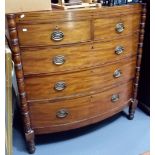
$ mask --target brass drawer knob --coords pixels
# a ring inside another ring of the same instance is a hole
[[[113,76],[116,78],[120,77],[122,74],[121,70],[120,69],[116,69],[118,70],[115,70]]]
[[[61,55],[57,55],[59,56],[55,56],[53,59],[53,63],[56,65],[61,65],[65,63],[65,57]]]
[[[124,47],[122,46],[117,46],[115,49],[115,53],[118,55],[122,54],[124,51]]]
[[[58,110],[56,114],[57,118],[63,118],[67,117],[69,113],[67,109],[62,109]]]
[[[57,28],[56,30],[52,32],[51,37],[51,39],[55,41],[59,41],[63,40],[64,36],[64,33],[63,32],[58,30]]]
[[[65,89],[66,87],[66,83],[64,81],[60,81],[58,82],[54,85],[54,89],[58,91],[61,91]]]
[[[115,29],[115,30],[119,33],[123,32],[125,28],[123,23],[117,23]]]
[[[111,98],[112,103],[113,102],[117,102],[118,101],[120,97],[119,98],[119,94],[113,94]]]

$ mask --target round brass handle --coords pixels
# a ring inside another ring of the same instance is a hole
[[[60,81],[58,82],[54,85],[54,89],[58,91],[61,91],[65,89],[66,87],[66,83],[64,81]]]
[[[113,94],[111,98],[111,101],[114,102],[118,101],[120,97],[119,98],[119,94]]]
[[[65,57],[62,55],[58,55],[53,58],[53,63],[56,65],[61,65],[65,63]]]
[[[62,31],[56,30],[54,31],[53,31],[51,35],[51,39],[55,41],[59,41],[63,40],[64,36],[64,33]]]
[[[113,76],[116,78],[120,77],[122,73],[120,69],[116,69],[118,70],[115,70]]]
[[[124,47],[122,46],[117,46],[115,49],[115,53],[118,55],[122,54],[124,50]]]
[[[56,116],[59,118],[63,118],[67,117],[69,113],[67,109],[61,109],[57,111]]]
[[[123,23],[117,23],[115,29],[115,30],[119,33],[123,32],[125,28]]]

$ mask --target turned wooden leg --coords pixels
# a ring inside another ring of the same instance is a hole
[[[28,131],[30,132],[25,133],[26,140],[27,144],[28,151],[31,155],[32,154],[35,152],[35,146],[34,137],[35,139],[34,131],[32,130]]]
[[[135,99],[136,100],[132,100],[130,105],[129,108],[129,114],[128,118],[129,120],[133,120],[135,112],[137,105],[138,101]]]
[[[28,152],[31,154],[33,154],[34,153],[36,148],[35,149],[35,145],[34,140],[30,142],[27,142],[28,147],[27,145],[28,148]]]

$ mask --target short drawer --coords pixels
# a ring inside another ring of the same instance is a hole
[[[35,100],[54,99],[52,100],[78,96],[85,95],[89,95],[89,94],[94,92],[103,90],[106,87],[118,84],[121,82],[124,82],[129,80],[133,78],[135,75],[136,58],[132,58],[134,59],[127,59],[123,61],[115,63],[115,64],[90,70],[82,71],[80,72],[68,73],[60,75],[55,75],[27,77],[25,79],[27,98],[28,100],[33,101],[31,100]]]
[[[70,47],[54,48],[49,47],[43,48],[30,48],[22,49],[22,60],[24,72],[25,75],[33,74],[50,73],[71,72],[77,70],[79,70],[89,68],[96,66],[101,66],[105,64],[111,63],[115,61],[123,59],[130,56],[135,55],[137,51],[138,39],[138,35],[132,35],[134,36],[129,36],[126,38],[124,38],[113,40],[109,42],[101,42],[92,44],[78,45]]]
[[[101,40],[99,39],[108,40],[112,38],[117,37],[124,35],[135,33],[138,29],[139,30],[140,25],[139,22],[140,24],[141,15],[139,14],[128,14],[126,15],[114,16],[114,15],[110,17],[109,16],[107,17],[99,18],[95,20],[94,21],[94,36],[95,40]]]
[[[38,24],[19,24],[17,28],[18,30],[19,42],[21,46],[33,46],[52,45],[68,44],[72,43],[83,42],[87,41],[91,39],[90,26],[90,21],[84,20],[86,21],[74,21],[62,22],[58,22]]]
[[[30,103],[29,109],[31,118],[32,128],[36,129],[50,127],[52,129],[49,131],[60,131],[65,130],[78,126],[78,127],[83,126],[87,124],[90,124],[98,120],[98,117],[101,117],[102,119],[107,115],[114,114],[116,110],[120,109],[124,106],[128,105],[129,101],[132,96],[132,82],[130,82],[119,86],[91,96],[88,96],[74,99],[51,103],[44,102],[40,103]],[[46,132],[49,130],[45,130]]]

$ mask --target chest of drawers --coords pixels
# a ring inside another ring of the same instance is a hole
[[[12,51],[13,58],[15,65],[18,86],[20,98],[20,105],[26,139],[30,154],[35,151],[34,139],[35,135],[49,133],[64,131],[81,127],[98,122],[115,114],[121,111],[127,106],[129,106],[129,119],[133,119],[135,110],[137,103],[137,93],[140,67],[144,34],[146,8],[145,4],[137,4],[133,5],[129,5],[91,9],[84,9],[64,11],[49,11],[29,12],[6,15],[8,24],[8,38]]]

